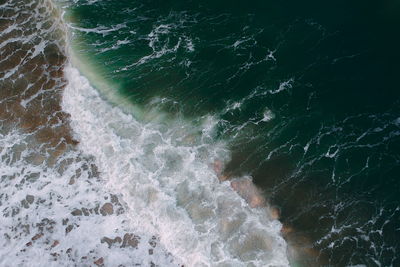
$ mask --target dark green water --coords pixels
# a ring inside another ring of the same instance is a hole
[[[225,171],[233,175],[250,174],[269,200],[281,209],[281,222],[296,229],[289,239],[301,246],[310,246],[318,252],[318,265],[343,266],[361,264],[368,266],[400,266],[400,172],[400,104],[398,76],[399,72],[400,48],[400,2],[392,0],[384,1],[337,1],[328,3],[319,1],[177,1],[82,1],[70,3],[66,17],[74,30],[73,45],[77,55],[84,55],[97,67],[98,75],[119,85],[119,92],[145,110],[155,108],[196,121],[200,117],[211,113],[219,119],[219,130],[217,138],[229,141],[232,158]]]

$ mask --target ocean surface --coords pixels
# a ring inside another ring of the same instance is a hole
[[[400,96],[399,76],[400,70],[400,2],[395,0],[375,1],[222,1],[8,0],[0,2],[0,266],[47,266],[226,266],[400,266]]]

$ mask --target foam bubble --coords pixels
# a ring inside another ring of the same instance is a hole
[[[266,122],[270,121],[275,118],[275,114],[270,110],[267,108],[266,108],[263,114],[263,119],[262,117],[261,121]]]

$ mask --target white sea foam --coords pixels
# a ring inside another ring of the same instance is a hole
[[[106,236],[112,238],[123,235],[134,230],[125,222],[129,220],[126,213],[103,216],[92,210],[111,200],[109,193],[103,186],[103,182],[94,177],[90,167],[93,163],[91,159],[83,156],[79,151],[71,150],[63,155],[53,167],[49,166],[37,150],[37,144],[34,138],[17,130],[13,130],[5,134],[0,134],[0,167],[2,191],[0,197],[0,205],[2,209],[0,220],[0,266],[69,266],[73,265],[88,266],[100,257],[104,257],[104,263],[108,266],[139,264],[148,265],[151,261],[162,266],[178,266],[177,262],[160,247],[154,248],[147,242],[153,237],[145,232],[135,229],[134,233],[140,235],[141,239],[136,249],[114,247],[108,248],[106,243],[100,242],[102,237]],[[83,207],[90,216],[74,216],[70,213]],[[149,248],[154,250],[152,256],[148,252]]]
[[[138,66],[147,63],[151,60],[157,59],[167,55],[176,53],[181,47],[185,48],[187,52],[192,52],[196,49],[192,39],[187,36],[181,36],[175,41],[170,40],[169,36],[170,32],[179,26],[172,24],[161,24],[156,26],[147,34],[146,39],[148,43],[149,48],[153,51],[147,55],[142,57],[133,63],[120,69],[119,71],[124,71],[136,66]]]
[[[275,114],[269,109],[267,108],[264,110],[263,117],[261,120],[261,121],[266,122],[273,120],[275,118]]]
[[[216,120],[209,116],[201,126],[194,126],[182,119],[169,120],[162,123],[142,123],[103,100],[98,93],[78,71],[70,66],[65,71],[69,84],[64,92],[63,105],[64,110],[71,114],[72,124],[77,138],[80,142],[80,149],[90,155],[94,156],[107,190],[120,193],[122,201],[129,217],[129,226],[159,236],[161,244],[175,257],[189,266],[287,266],[286,243],[279,234],[281,224],[276,220],[271,219],[264,208],[251,209],[246,202],[233,191],[228,182],[220,183],[210,165],[216,159],[226,160],[229,154],[224,144],[213,141],[213,131]]]
[[[276,94],[286,90],[292,88],[292,84],[294,81],[293,77],[288,80],[280,83],[280,84],[278,88],[279,89],[269,91],[270,94]]]
[[[111,28],[103,26],[99,26],[94,28],[88,28],[78,27],[71,24],[69,24],[69,27],[77,31],[80,31],[86,33],[93,33],[100,34],[103,36],[105,36],[111,33],[112,32],[117,31],[121,29],[126,27],[126,24],[118,24]]]

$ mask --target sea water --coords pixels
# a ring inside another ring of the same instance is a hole
[[[2,265],[92,265],[101,259],[105,265],[214,266],[286,266],[290,264],[348,266],[398,266],[400,208],[398,195],[400,115],[396,76],[399,40],[394,33],[399,22],[395,14],[399,7],[394,1],[377,4],[339,2],[323,4],[316,1],[276,3],[268,1],[250,3],[199,1],[57,1],[55,5],[48,1],[8,1],[1,4],[2,19],[1,48],[1,184],[2,226],[1,259]],[[259,188],[254,191],[265,199],[265,205],[254,208],[246,201],[247,194],[235,191],[235,181],[251,181]],[[215,162],[222,162],[224,181],[215,169]],[[280,220],[272,211],[273,206],[280,210]]]

